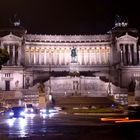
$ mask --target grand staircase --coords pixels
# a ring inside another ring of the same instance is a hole
[[[58,97],[54,98],[55,102],[55,105],[58,106],[67,108],[80,107],[93,107],[91,106],[100,107],[111,107],[112,104],[114,104],[114,101],[107,97],[78,97],[74,96],[72,97]]]

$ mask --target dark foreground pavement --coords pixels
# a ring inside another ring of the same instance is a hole
[[[6,124],[7,119],[3,118],[0,119],[1,122],[0,127],[0,140],[140,140],[140,123],[131,123],[119,124],[115,124],[111,122],[101,122],[99,116],[87,116],[64,115],[60,115],[49,118],[44,118],[36,117],[32,119],[28,118],[24,124],[21,128],[19,120],[15,120],[15,124],[12,126],[11,124],[10,126]]]
[[[47,132],[41,135],[42,134],[38,134],[41,136],[35,136],[20,138],[9,138],[11,140],[47,140],[140,140],[140,127],[133,126],[133,128],[131,124],[131,128],[130,126],[97,126],[95,127],[91,126],[57,126],[55,129],[56,131],[59,130],[57,133],[52,133],[47,134]],[[1,136],[1,140],[7,140],[9,139],[5,137],[2,138]]]

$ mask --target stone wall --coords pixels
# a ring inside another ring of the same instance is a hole
[[[47,81],[45,84],[46,87],[51,85],[51,92],[53,95],[60,96],[72,96],[70,95],[81,96],[98,97],[103,97],[108,96],[108,90],[109,82],[105,82],[100,79],[100,77],[86,77],[82,76],[78,77],[73,77],[67,76],[69,77],[51,77],[51,81]],[[111,83],[111,92],[114,94],[125,92],[126,94],[126,90],[123,90],[118,87],[117,87]],[[47,94],[47,89],[46,92]]]

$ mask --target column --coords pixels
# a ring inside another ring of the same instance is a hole
[[[61,50],[61,65],[65,64],[64,63],[64,58],[63,47]]]
[[[93,51],[94,59],[94,64],[97,64],[96,53],[96,49],[95,47]]]
[[[44,63],[46,66],[46,48],[44,48]]]
[[[66,57],[65,62],[66,60],[66,65],[70,64],[69,63],[69,48],[66,48]]]
[[[110,64],[112,62],[111,57],[111,49],[112,48],[108,47],[108,63]]]
[[[64,62],[64,52],[62,48],[61,50],[61,63],[63,66]]]
[[[7,51],[9,55],[9,59],[7,63],[9,66],[10,62],[10,58],[11,60],[10,55],[10,47],[8,43],[7,47]]]
[[[34,48],[34,64],[36,64],[36,48]]]
[[[124,43],[122,49],[123,47],[123,64],[126,64],[126,60],[125,49],[125,45]]]
[[[131,49],[131,45],[129,43],[128,48],[128,55],[129,61],[128,59],[130,65],[131,63],[132,65],[132,54]]]
[[[66,65],[66,48],[64,48],[64,65]]]
[[[55,65],[57,65],[57,48],[55,48]]]
[[[49,48],[49,64],[52,64],[52,59],[51,48]]]
[[[111,63],[110,62],[110,48],[108,47],[106,47],[106,54],[107,64]]]
[[[99,63],[98,62],[97,49],[98,48],[95,48],[94,55],[95,60],[95,64]]]
[[[28,53],[29,59],[29,64],[31,64],[31,47],[29,47],[29,53],[28,51],[29,55]]]
[[[15,45],[12,46],[13,51],[12,60],[12,64],[15,65]]]
[[[38,66],[39,62],[39,48],[37,46],[36,51],[36,63]]]
[[[49,62],[49,50],[50,49],[46,48],[46,63],[48,66]]]
[[[61,51],[62,51],[60,47],[59,54],[59,61],[60,59],[59,64],[61,65],[62,60],[62,56]]]
[[[87,51],[89,51],[87,47],[85,54],[86,56],[86,65],[89,65],[89,52]]]
[[[89,65],[92,65],[92,51],[90,47],[89,52]]]
[[[86,51],[85,47],[83,52],[84,54],[83,53],[84,59],[84,65],[88,64],[87,63]]]
[[[65,65],[65,48],[63,48],[63,65]]]
[[[107,64],[106,55],[106,48],[104,46],[104,63]]]
[[[109,63],[108,62],[107,57],[107,50],[105,46],[105,64]]]
[[[88,59],[89,60],[88,48],[87,47],[85,51],[86,59],[86,65],[90,64],[89,63]]]
[[[90,65],[90,49],[88,47],[87,52],[87,64]]]
[[[57,50],[58,49],[54,48],[54,65],[57,65]]]
[[[57,64],[60,65],[60,49],[58,47],[57,56]]]
[[[96,64],[99,64],[100,62],[99,58],[100,56],[99,51],[99,47],[97,47],[95,53],[96,51]]]
[[[51,49],[52,62],[52,65],[54,65],[54,49]]]
[[[80,65],[84,64],[83,63],[83,55],[82,48],[80,48]]]
[[[100,48],[98,46],[97,53],[97,63],[100,64]]]
[[[21,63],[21,46],[18,46],[18,65],[22,64]]]
[[[82,65],[82,48],[79,48],[79,64]]]
[[[85,48],[82,48],[81,52],[82,54],[82,65],[85,65]]]
[[[102,46],[100,49],[100,63],[103,64],[104,64],[104,52]]]
[[[81,54],[82,58],[82,65],[84,65],[84,49],[82,47],[81,53],[82,51],[82,56]]]
[[[139,60],[139,66],[140,64],[140,45],[138,48]]]
[[[31,48],[31,65],[33,65],[34,61],[34,55],[33,51],[34,51],[32,47]]]
[[[81,56],[80,52],[80,48],[77,48],[77,63],[78,61],[81,65],[80,58],[80,54]]]
[[[102,51],[100,46],[99,49],[99,64],[102,64]]]
[[[45,64],[44,57],[45,52],[45,48],[41,48],[43,49],[41,55],[42,53],[41,57],[42,63],[44,65]]]
[[[68,64],[71,63],[71,50],[72,49],[68,48]]]
[[[103,47],[102,50],[102,64],[106,64],[106,60],[104,59],[106,59],[105,54],[105,47]]]
[[[123,52],[121,48],[120,52],[121,54],[120,53],[121,57],[120,55],[121,59],[121,65],[123,65]]]
[[[42,62],[44,61],[43,57],[44,55],[44,51],[42,47],[41,49],[40,53],[41,51],[40,57],[40,61],[41,65],[45,63]]]
[[[39,48],[39,65],[41,65],[41,48]]]
[[[123,44],[118,44],[120,53],[120,64],[123,65]]]
[[[136,43],[131,45],[133,45],[134,53],[133,51],[134,55],[133,53],[134,59],[134,64],[137,64],[137,44]]]
[[[93,47],[91,51],[92,55],[91,53],[92,57],[92,65],[95,64],[95,49]]]
[[[82,48],[80,48],[80,65],[82,65]]]
[[[105,45],[103,50],[104,54],[104,64],[106,64],[106,49]]]

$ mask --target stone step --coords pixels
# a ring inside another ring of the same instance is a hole
[[[115,103],[113,102],[115,101],[113,101],[106,97],[58,97],[60,98],[56,97],[58,98],[54,98],[56,106],[103,106],[101,107],[106,106],[110,106]]]

